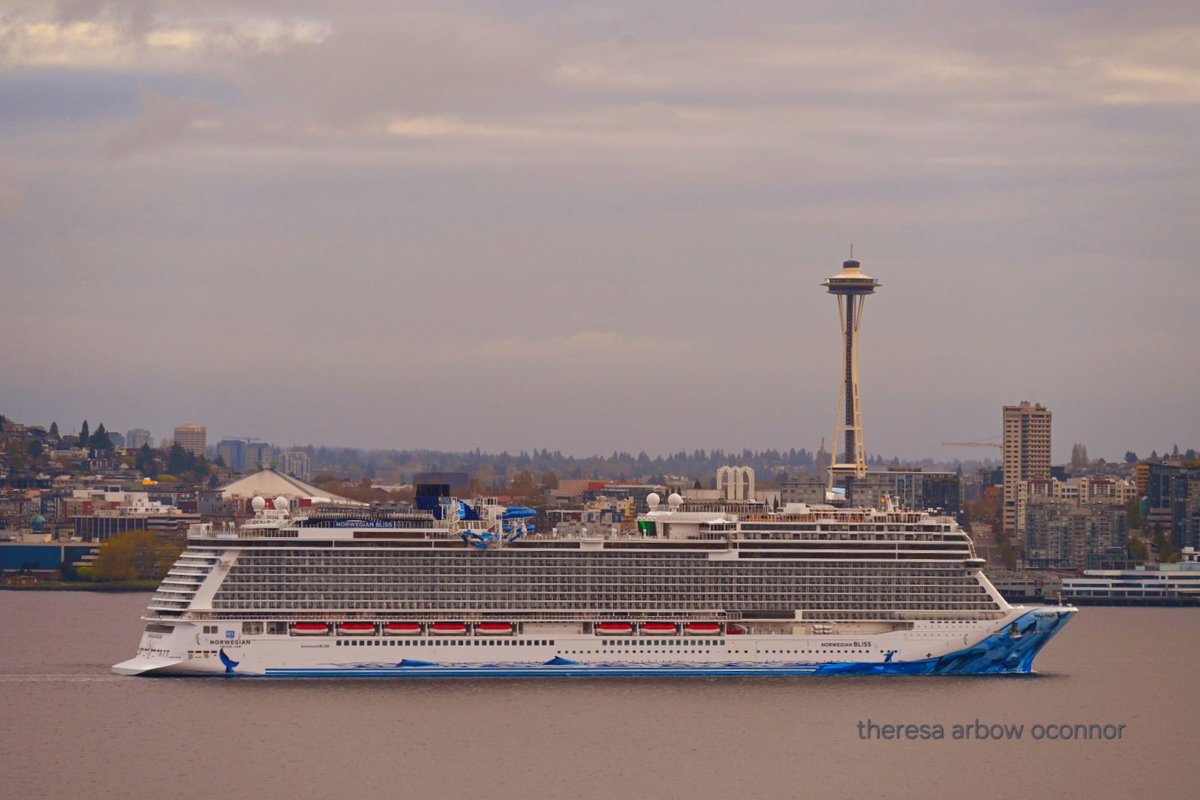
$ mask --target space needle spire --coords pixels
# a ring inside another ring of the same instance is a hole
[[[837,479],[849,476],[864,477],[867,471],[858,377],[859,334],[866,297],[874,292],[880,284],[878,280],[863,273],[859,262],[852,259],[844,262],[842,272],[825,280],[821,285],[838,298],[840,326],[843,343],[843,382],[834,439],[834,459],[829,471],[830,487],[836,485]],[[838,441],[844,441],[844,450],[838,454]]]

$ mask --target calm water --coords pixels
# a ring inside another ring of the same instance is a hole
[[[1029,678],[827,678],[473,681],[310,681],[126,678],[109,674],[109,666],[134,654],[147,595],[0,592],[0,797],[325,798],[589,798],[994,797],[1166,797],[1194,786],[1194,749],[1200,729],[1200,609],[1084,609],[1038,660],[1041,675]],[[1027,731],[1019,741],[860,741],[856,722],[944,724],[975,722],[1025,724]],[[1061,723],[1125,723],[1120,741],[1033,741],[1029,725]]]

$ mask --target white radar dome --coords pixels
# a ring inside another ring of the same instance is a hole
[[[251,506],[254,511],[260,511],[264,509],[266,505],[265,499],[260,496],[255,496],[251,502]]]
[[[287,498],[283,496],[277,496],[274,501],[274,508],[281,511],[288,509],[290,504]]]
[[[672,493],[667,500],[669,507],[676,510],[683,502],[683,498],[677,493]]]
[[[652,509],[656,508],[661,502],[661,498],[656,492],[651,492],[646,498],[648,506]]]

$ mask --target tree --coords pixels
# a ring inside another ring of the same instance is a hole
[[[88,422],[84,420],[81,426],[77,444],[80,447],[86,448],[89,443],[90,435]]]
[[[535,492],[535,489],[532,474],[527,470],[520,470],[514,474],[510,486],[510,492],[515,495],[526,497],[532,496]]]
[[[48,434],[50,438],[56,441],[60,439],[60,435],[58,426],[56,421],[52,421]]]
[[[37,459],[42,455],[43,447],[41,441],[34,439],[27,444],[27,451],[32,458]]]
[[[190,452],[177,443],[174,443],[171,448],[168,454],[166,468],[168,472],[174,475],[182,475],[193,470],[196,465],[196,457]]]
[[[1140,529],[1143,521],[1141,513],[1140,502],[1139,498],[1133,498],[1126,504],[1127,524],[1130,529]]]
[[[1131,559],[1138,563],[1145,563],[1149,558],[1149,552],[1147,547],[1141,539],[1132,536],[1129,540],[1128,552]]]
[[[135,465],[135,467],[143,476],[153,478],[158,474],[158,465],[153,452],[149,446],[145,443],[138,449]]]
[[[1127,451],[1124,457],[1125,462],[1128,464],[1133,464],[1138,461],[1138,457],[1134,451]]]
[[[95,432],[90,438],[87,446],[90,446],[93,451],[113,451],[114,445],[102,422],[98,426]]]
[[[1086,446],[1082,444],[1073,444],[1070,466],[1078,468],[1086,467],[1090,464]]]
[[[151,531],[137,530],[119,534],[103,544],[92,566],[91,572],[93,580],[104,581],[155,579],[163,577],[181,551],[182,547],[161,541]]]

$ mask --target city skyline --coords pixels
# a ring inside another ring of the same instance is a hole
[[[346,449],[380,453],[427,452],[447,455],[479,452],[485,455],[497,456],[506,453],[513,455],[543,451],[577,459],[607,458],[614,453],[636,456],[643,451],[651,459],[668,459],[681,452],[690,454],[698,450],[725,453],[732,464],[746,449],[759,456],[773,450],[784,454],[791,451],[807,453],[810,458],[817,459],[820,450],[804,445],[770,445],[758,448],[682,447],[667,451],[628,450],[619,448],[588,452],[575,452],[553,447],[518,447],[511,450],[476,447],[467,449],[405,446],[363,446],[334,441],[303,441],[296,439],[269,440],[258,436],[239,436],[220,434],[205,447],[209,454],[220,454],[220,446],[231,441],[249,447],[270,447],[281,459],[287,452],[307,448]],[[942,449],[950,454],[919,454],[910,456],[869,451],[865,454],[873,468],[895,461],[904,464],[930,463],[935,464],[987,464],[998,468],[1003,466],[1003,457],[995,448],[1002,448],[1001,441],[954,443]],[[1177,458],[1198,449],[1196,443],[1179,441],[1159,447],[1141,448],[1127,448],[1120,453],[1102,453],[1088,454],[1092,463],[1106,462],[1112,464],[1123,463],[1128,452],[1133,452],[1140,460]],[[141,428],[132,428],[129,432],[150,433],[150,448],[160,450],[177,443],[170,435],[160,436]],[[39,420],[20,419],[8,414],[6,418],[19,424],[48,428],[50,424]],[[79,427],[51,420],[59,426],[60,435],[76,436]],[[1071,459],[1054,457],[1050,461],[1055,467],[1071,464]],[[1070,446],[1073,455],[1076,446],[1082,446],[1087,453],[1089,446],[1087,442],[1073,442]],[[117,425],[109,433],[127,438]],[[134,450],[140,447],[140,442],[131,447],[127,440],[123,449]],[[100,420],[99,424],[107,424],[107,420]]]
[[[466,4],[335,9],[319,3],[200,3],[189,7],[34,3],[0,20],[0,239],[6,244],[0,312],[1,412],[28,423],[149,428],[159,439],[185,420],[203,423],[218,437],[249,434],[280,443],[406,449],[667,453],[682,449],[815,448],[836,421],[840,349],[822,282],[853,251],[867,273],[883,276],[888,291],[872,301],[861,344],[862,411],[867,452],[910,459],[989,456],[940,448],[938,442],[1000,437],[1000,407],[1027,399],[1055,410],[1054,462],[1063,463],[1074,441],[1107,459],[1200,442],[1194,312],[1200,293],[1194,278],[1200,40],[1188,12],[1168,4],[1002,8],[966,2],[917,15],[884,5],[760,5],[742,18],[711,8],[609,4],[601,9]]]

